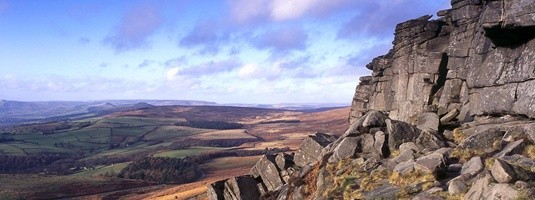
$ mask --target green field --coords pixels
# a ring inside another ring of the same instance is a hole
[[[16,141],[0,142],[0,155],[16,155],[20,156],[44,153],[78,154],[82,153],[88,157],[95,158],[101,156],[107,156],[111,155],[118,156],[123,155],[127,156],[144,151],[167,147],[177,139],[211,131],[206,129],[200,129],[173,125],[185,119],[177,118],[173,119],[163,118],[121,117],[105,118],[85,120],[70,122],[73,124],[78,124],[90,121],[94,124],[89,126],[69,129],[50,134],[43,134],[40,132],[28,132],[29,128],[25,127],[23,131],[19,131],[18,134],[3,134],[1,137],[14,139]],[[34,129],[38,125],[31,125]]]
[[[165,157],[182,158],[188,156],[192,156],[212,152],[222,151],[227,150],[232,148],[225,148],[205,147],[193,147],[191,148],[184,149],[178,150],[173,150],[165,151],[154,154],[154,156],[159,157]]]
[[[129,164],[129,162],[125,162],[127,163],[119,163],[110,165],[102,166],[96,166],[94,169],[92,168],[82,170],[82,171],[72,175],[73,176],[92,177],[102,177],[114,175],[118,174],[119,172]]]

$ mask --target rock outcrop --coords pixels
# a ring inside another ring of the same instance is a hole
[[[319,133],[307,137],[295,154],[265,155],[251,171],[251,178],[256,182],[246,185],[229,187],[227,183],[233,179],[216,182],[209,187],[208,199],[240,199],[237,195],[227,198],[229,192],[246,190],[253,185],[260,198],[267,199],[496,199],[530,199],[535,193],[535,0],[451,0],[452,9],[439,11],[437,19],[425,16],[399,24],[396,28],[393,48],[386,54],[373,59],[366,67],[373,71],[371,76],[361,77],[354,96],[349,116],[350,128],[339,138]]]

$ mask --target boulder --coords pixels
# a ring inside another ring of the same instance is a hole
[[[211,184],[207,187],[207,198],[210,200],[224,200],[224,196],[225,182],[227,180],[221,180],[223,181],[218,181]]]
[[[515,155],[508,156],[504,156],[496,160],[501,160],[508,164],[510,166],[511,166],[517,179],[525,181],[531,181],[535,180],[535,160],[532,159],[518,154],[513,154]]]
[[[415,161],[411,159],[411,160],[406,161],[398,164],[394,167],[393,171],[398,173],[402,175],[410,173],[414,171],[414,169]]]
[[[385,185],[378,187],[368,192],[365,192],[364,195],[364,199],[367,200],[386,199],[395,199],[397,194],[400,190],[400,188],[392,185],[386,184]]]
[[[463,197],[463,200],[484,199],[486,199],[485,196],[490,190],[491,188],[491,184],[493,181],[493,179],[489,172],[484,172],[477,177],[475,182],[472,185],[468,191]]]
[[[482,153],[490,154],[495,152],[501,149],[501,139],[506,132],[494,129],[490,129],[483,132],[480,132],[469,136],[460,143],[456,148],[461,149],[465,149]]]
[[[283,185],[284,183],[282,179],[281,175],[275,161],[275,156],[273,155],[265,155],[255,164],[254,168],[256,169],[268,191],[273,191],[277,189]]]
[[[416,160],[415,168],[418,170],[421,170],[428,173],[439,174],[445,172],[446,166],[446,159],[447,159],[444,154],[434,152],[422,157],[421,157]]]
[[[261,198],[256,185],[257,183],[253,177],[248,175],[244,175],[246,176],[241,176],[232,178],[228,180],[224,183],[224,188],[225,188],[223,193],[224,199],[229,200],[253,200]]]
[[[294,165],[292,155],[284,153],[280,153],[276,155],[275,161],[276,163],[278,168],[281,170],[285,170]]]
[[[374,137],[375,141],[374,142],[374,147],[377,152],[383,157],[384,157],[388,156],[389,152],[388,145],[387,147],[386,141],[386,137],[385,133],[381,131],[377,131],[376,133],[375,131]]]
[[[402,143],[414,141],[420,134],[420,130],[414,126],[404,122],[388,119],[386,121],[386,128],[387,126],[386,134],[388,134],[388,142],[389,148],[391,152],[397,149]]]
[[[333,156],[335,156],[338,160],[342,159],[351,158],[355,157],[357,152],[360,152],[360,138],[358,137],[344,137],[339,144],[334,150]]]
[[[365,127],[371,128],[372,127],[381,127],[385,125],[385,120],[389,118],[386,115],[379,111],[370,111],[366,116],[363,122],[362,126]]]
[[[369,158],[380,159],[382,158],[380,153],[378,152],[374,146],[375,143],[374,136],[370,134],[364,134],[358,137],[360,137],[360,145],[362,149],[362,153],[361,156],[365,158]]]
[[[451,121],[451,120],[455,119],[456,116],[460,113],[458,109],[454,109],[450,111],[445,115],[441,118],[440,119],[440,124],[445,124]]]
[[[440,135],[438,135],[435,131],[431,130],[424,130],[423,132],[422,130],[416,141],[416,143],[430,150],[433,150],[438,149],[445,146],[444,142]]]
[[[425,112],[427,113],[423,113],[418,117],[418,121],[417,128],[418,128],[422,130],[431,130],[438,131],[438,130],[440,123],[439,117],[436,113],[430,112]]]
[[[471,176],[474,176],[480,173],[484,168],[483,163],[481,157],[476,157],[473,157],[469,160],[463,165],[461,170],[461,174],[467,174]]]
[[[523,138],[519,140],[515,141],[507,144],[505,148],[504,148],[498,153],[493,156],[499,158],[504,156],[508,156],[512,154],[514,154],[521,153],[523,150],[526,143]]]
[[[491,173],[495,180],[499,183],[510,183],[514,181],[515,181],[515,173],[511,166],[505,162],[500,160],[501,159],[496,159],[491,169]]]
[[[515,189],[508,184],[495,184],[489,189],[487,193],[484,194],[484,198],[482,199],[512,199],[510,200],[518,199],[522,199],[522,196],[521,196],[519,191]],[[524,198],[526,198],[525,195]]]
[[[408,142],[400,145],[399,150],[400,154],[393,159],[391,160],[395,162],[395,163],[399,163],[414,159],[415,159],[415,155],[414,154],[418,151],[418,147],[412,142]]]
[[[464,178],[456,178],[449,181],[448,189],[448,193],[452,195],[454,195],[464,193],[469,190],[467,183],[462,179]]]
[[[325,147],[337,139],[333,136],[322,133],[317,133],[314,135],[309,135],[301,144],[299,148],[294,157],[294,161],[297,166],[302,167],[307,165],[318,161],[321,159],[322,151]]]
[[[460,172],[462,169],[463,165],[458,163],[454,163],[456,164],[451,164],[447,166],[446,171],[449,172],[453,173]]]

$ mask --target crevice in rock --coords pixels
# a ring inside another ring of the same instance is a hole
[[[447,54],[445,53],[443,53],[441,59],[441,61],[439,67],[438,74],[439,76],[436,82],[433,86],[430,93],[428,101],[428,105],[431,105],[433,101],[433,98],[439,90],[440,88],[444,87],[445,83],[446,83],[448,71],[447,67],[449,58]]]
[[[505,28],[499,25],[488,27],[484,28],[485,32],[485,36],[489,38],[496,46],[501,47],[507,47],[514,48],[526,43],[534,38],[535,38],[535,26],[511,27]]]

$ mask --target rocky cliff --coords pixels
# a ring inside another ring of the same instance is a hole
[[[438,19],[431,20],[431,16],[425,16],[399,24],[396,28],[393,48],[386,54],[376,58],[365,67],[373,71],[371,76],[361,77],[354,96],[349,119],[351,125],[343,136],[336,138],[327,134],[317,133],[306,138],[298,151],[292,154],[265,155],[255,166],[249,175],[214,183],[209,188],[209,199],[413,199],[530,199],[535,193],[535,39],[535,0],[451,0],[452,9],[438,11]]]

